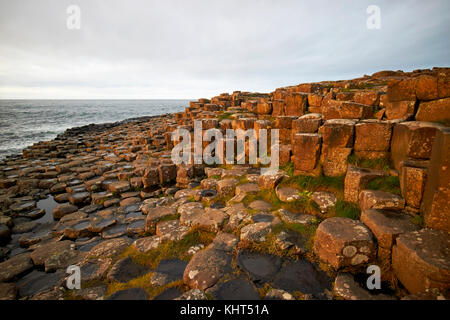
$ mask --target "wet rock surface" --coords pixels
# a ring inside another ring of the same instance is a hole
[[[140,288],[131,288],[133,289],[129,289],[118,291],[113,294],[109,297],[108,296],[108,300],[146,300],[150,299],[148,294],[144,289]]]
[[[222,283],[207,291],[209,293],[217,300],[259,300],[260,298],[258,293],[254,285],[250,281],[243,279],[234,279]]]
[[[322,298],[326,290],[330,289],[331,285],[330,279],[328,277],[324,272],[319,270],[310,262],[306,260],[300,260],[296,261],[287,261],[275,277],[273,282],[275,287],[290,292],[298,291],[304,294],[310,294],[317,298]]]
[[[135,278],[139,278],[149,272],[150,272],[150,268],[145,266],[136,264],[129,258],[125,258],[116,262],[108,273],[106,278],[111,281],[115,281],[125,283]]]
[[[259,253],[243,252],[239,252],[237,260],[240,268],[249,273],[250,279],[255,282],[261,283],[271,281],[275,275],[281,267],[281,260],[278,256],[258,254]]]

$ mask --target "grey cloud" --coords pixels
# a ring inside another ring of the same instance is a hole
[[[450,3],[446,0],[438,1],[303,1],[236,1],[176,0],[160,1],[39,0],[20,0],[16,1],[0,0],[0,98],[31,98],[50,97],[81,98],[111,97],[120,98],[191,98],[206,97],[231,90],[269,91],[281,86],[311,81],[344,79],[369,74],[384,69],[405,70],[449,65],[450,47],[448,39]],[[66,7],[75,3],[81,7],[81,30],[73,31],[66,29]],[[382,29],[369,31],[366,26],[366,8],[373,3],[381,8]]]

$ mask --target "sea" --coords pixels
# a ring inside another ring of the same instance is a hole
[[[53,140],[58,134],[63,133],[66,129],[91,124],[110,123],[136,117],[151,116],[183,111],[189,104],[189,100],[0,100],[0,160],[4,160],[7,156],[20,154],[24,148],[40,141]]]

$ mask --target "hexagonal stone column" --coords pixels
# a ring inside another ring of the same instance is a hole
[[[396,243],[393,248],[392,259],[392,263],[395,274],[403,285],[407,288],[410,293],[418,293],[430,288],[437,288],[443,290],[450,288],[450,234],[444,231],[428,229],[421,230],[403,234],[398,237]]]
[[[336,269],[349,266],[356,266],[370,262],[374,259],[376,252],[376,246],[371,232],[362,222],[346,218],[340,217],[328,218],[320,224],[317,230],[314,245],[314,252],[321,260],[328,263]]]
[[[384,266],[389,269],[391,262],[392,247],[394,244],[397,237],[402,234],[405,233],[418,230],[418,226],[411,222],[411,216],[406,214],[393,211],[384,210],[368,209],[363,212],[361,216],[361,220],[372,232],[377,240],[378,246],[378,259],[382,264]]]

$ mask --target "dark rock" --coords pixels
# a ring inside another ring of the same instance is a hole
[[[279,270],[281,266],[281,260],[278,256],[272,255],[267,255],[263,254],[244,251],[245,252],[239,252],[238,258],[238,266],[242,269],[249,273],[251,279],[255,282],[266,282],[271,280]]]
[[[281,269],[274,279],[274,287],[285,290],[289,292],[299,291],[305,294],[318,294],[324,292],[325,289],[329,289],[331,284],[330,280],[324,272],[320,271],[312,264],[306,260],[302,259],[297,261],[288,261]]]
[[[60,254],[60,253],[70,249],[72,241],[64,240],[66,241],[55,242],[51,242],[38,247],[32,252],[30,256],[33,261],[34,265],[44,265],[47,259],[56,254]]]
[[[100,257],[112,256],[117,254],[124,250],[130,243],[129,239],[124,237],[120,238],[119,238],[107,240],[101,242],[97,245],[92,248],[89,252],[89,256]]]
[[[75,290],[73,291],[73,295],[77,297],[80,297],[85,300],[103,300],[106,295],[107,291],[107,286],[96,286],[98,287],[83,288],[85,289]]]
[[[148,294],[144,289],[140,288],[131,288],[133,289],[129,289],[118,291],[111,295],[107,300],[146,300],[150,299]]]
[[[151,281],[153,285],[162,286],[174,281],[182,280],[185,269],[187,265],[187,262],[177,259],[168,259],[166,260],[162,260],[158,266],[153,273]]]
[[[124,258],[115,263],[107,275],[107,279],[110,281],[115,281],[125,283],[131,280],[142,276],[149,272],[150,268],[143,265],[136,264],[129,258]]]
[[[111,265],[112,262],[110,258],[96,258],[90,259],[80,264],[81,281],[88,281],[102,279]]]
[[[65,272],[61,270],[54,273],[47,273],[35,270],[24,277],[17,282],[18,291],[20,297],[25,297],[32,296],[50,289],[58,285],[60,285],[65,276]]]
[[[1,263],[0,264],[0,282],[8,281],[21,274],[33,268],[33,264],[29,253],[23,253]]]
[[[112,227],[105,229],[101,234],[102,238],[107,239],[117,238],[122,236],[126,235],[127,231],[127,226],[125,225],[123,225],[119,224],[121,225],[116,225]]]
[[[233,279],[217,285],[207,292],[212,294],[215,299],[220,300],[259,300],[260,297],[256,289],[252,283],[247,280],[243,279]]]
[[[180,289],[176,287],[172,287],[167,289],[160,294],[156,296],[153,300],[173,300],[181,296],[183,293]]]
[[[212,286],[221,278],[226,274],[232,270],[231,265],[231,257],[222,250],[210,249],[205,249],[195,254],[186,267],[183,277],[184,282],[192,288],[197,288],[203,290]]]
[[[15,284],[13,283],[0,283],[0,300],[12,300],[16,299],[17,295],[17,288]]]
[[[140,235],[144,235],[145,233],[145,227],[146,223],[145,220],[141,219],[130,223],[127,226],[127,233],[129,236]]]

